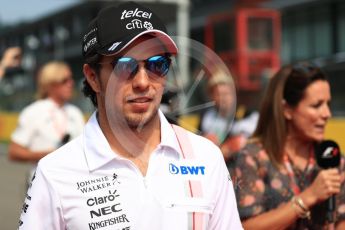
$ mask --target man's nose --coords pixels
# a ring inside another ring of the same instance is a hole
[[[149,81],[150,81],[148,73],[143,63],[140,63],[138,67],[139,68],[137,73],[134,76],[132,80],[132,85],[134,89],[140,90],[142,91],[147,89],[149,85]]]

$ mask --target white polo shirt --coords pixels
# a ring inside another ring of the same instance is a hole
[[[47,98],[47,99],[38,100],[26,107],[20,114],[17,127],[10,138],[15,142],[26,147],[32,151],[47,151],[58,148],[62,138],[66,134],[70,134],[71,139],[77,137],[82,133],[85,122],[81,111],[76,106],[67,103],[60,107],[51,99]]]
[[[45,157],[39,162],[35,176],[24,203],[19,228],[32,230],[65,229],[137,230],[175,230],[200,229],[238,230],[242,228],[237,209],[235,197],[231,180],[220,150],[209,141],[190,132],[184,131],[177,139],[175,131],[160,111],[161,131],[161,142],[151,155],[146,176],[142,175],[138,168],[130,161],[113,152],[101,130],[94,113],[86,125],[82,135],[61,148]],[[183,142],[193,146],[193,157],[187,157],[190,151]]]

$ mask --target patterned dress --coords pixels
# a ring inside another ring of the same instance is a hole
[[[276,208],[285,202],[289,202],[294,195],[291,184],[291,180],[285,167],[278,169],[271,163],[267,154],[260,144],[254,143],[250,143],[240,152],[235,154],[232,164],[229,167],[236,193],[237,203],[241,220],[250,218]],[[315,230],[324,229],[326,222],[326,207],[327,203],[323,202],[312,207],[311,212],[311,220],[305,219],[300,219],[287,229],[305,230],[306,229]],[[297,183],[301,191],[305,190],[313,181],[321,169],[316,164],[308,171],[298,169],[292,165]],[[341,188],[341,192],[337,197],[337,221],[345,220],[345,188],[343,182]],[[341,159],[340,170],[344,176],[345,167],[345,161],[343,157]]]

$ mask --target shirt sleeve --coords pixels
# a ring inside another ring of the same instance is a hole
[[[248,152],[254,150],[246,148],[240,152],[236,154],[235,163],[231,171],[233,173],[232,178],[235,184],[235,189],[238,207],[239,212],[241,220],[244,220],[251,217],[262,213],[266,210],[265,205],[265,188],[266,186],[261,172],[262,170],[257,159],[258,158],[253,157],[258,153]]]
[[[59,230],[67,229],[66,228],[63,217],[59,198],[42,171],[40,165],[39,165],[33,177],[27,194],[22,208],[22,211],[19,223],[19,230],[44,230],[48,229]]]
[[[216,184],[217,188],[216,204],[211,218],[207,229],[214,229],[225,230],[234,229],[239,230],[243,229],[239,216],[236,201],[235,195],[231,178],[228,170],[222,157],[219,157],[217,167],[215,171],[215,175],[212,175],[219,184]]]
[[[31,139],[34,134],[36,125],[34,117],[30,114],[31,112],[27,109],[26,109],[19,115],[18,122],[17,126],[15,130],[12,134],[11,137],[12,141],[16,142],[16,143],[26,147],[29,145]]]

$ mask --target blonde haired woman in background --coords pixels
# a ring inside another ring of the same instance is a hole
[[[70,68],[65,62],[53,61],[46,64],[39,70],[37,78],[37,94],[38,100],[29,105],[23,109],[19,116],[18,124],[15,130],[12,134],[8,152],[10,160],[34,163],[34,167],[31,171],[31,178],[35,169],[36,162],[46,155],[59,147],[81,133],[84,125],[84,119],[81,111],[75,106],[67,103],[72,97],[73,93],[74,81],[72,77],[72,73]]]

